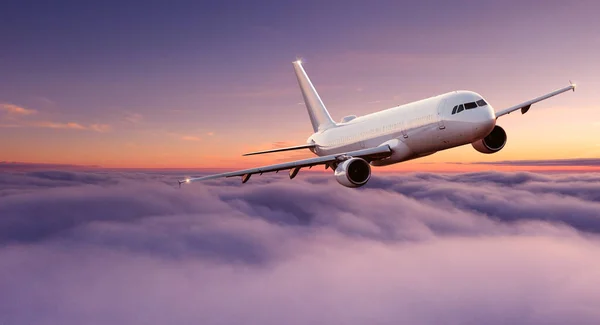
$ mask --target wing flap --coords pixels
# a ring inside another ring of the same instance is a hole
[[[305,159],[284,163],[230,172],[205,176],[197,176],[184,179],[179,181],[179,184],[208,180],[226,177],[242,176],[242,181],[245,183],[250,177],[252,175],[291,169],[290,178],[295,177],[299,170],[304,167],[310,167],[324,164],[328,165],[333,162],[345,160],[349,157],[359,157],[368,160],[375,160],[385,158],[391,155],[392,151],[388,145],[359,150],[345,153]]]

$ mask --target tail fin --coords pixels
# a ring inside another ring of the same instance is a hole
[[[313,127],[314,132],[322,131],[336,125],[319,96],[302,66],[301,59],[293,62],[294,69],[296,74],[299,85],[301,89],[305,104]]]

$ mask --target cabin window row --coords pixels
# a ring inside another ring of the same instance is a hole
[[[475,108],[478,107],[485,106],[488,104],[482,99],[476,102],[471,102],[454,106],[452,112],[452,114],[460,113],[461,111]]]

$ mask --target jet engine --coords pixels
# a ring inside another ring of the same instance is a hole
[[[497,152],[501,150],[505,145],[507,140],[507,136],[505,131],[499,126],[495,126],[491,133],[482,139],[476,141],[472,143],[472,146],[478,151],[482,153],[488,154]]]
[[[361,158],[351,158],[346,160],[339,164],[335,170],[334,174],[336,179],[340,184],[345,186],[354,188],[359,187],[367,183],[370,178],[371,174],[371,168],[369,163],[365,160]]]

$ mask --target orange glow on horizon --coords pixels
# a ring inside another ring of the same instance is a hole
[[[491,171],[512,172],[522,171],[537,172],[600,172],[600,166],[538,166],[490,164],[464,163],[429,163],[408,162],[382,167],[373,167],[371,171],[375,174],[398,173],[423,172],[438,173],[462,173]],[[54,164],[58,165],[64,164],[64,169],[136,169],[159,170],[194,170],[210,172],[219,172],[251,168],[261,166],[257,164],[231,164],[223,165],[207,164],[193,165],[181,163],[179,164],[162,164],[158,163],[145,165],[141,164],[110,164],[106,165],[90,164],[66,164],[58,162],[45,162],[20,162],[18,163],[31,164],[32,167],[25,167],[22,169],[37,168],[35,164]],[[325,170],[323,166],[315,166],[311,169],[303,168],[301,172],[322,173],[330,174],[331,170]],[[62,169],[59,165],[57,169]]]

